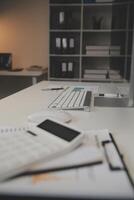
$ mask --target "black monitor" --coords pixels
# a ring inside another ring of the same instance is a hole
[[[12,68],[12,54],[10,53],[0,53],[0,70],[11,70]]]

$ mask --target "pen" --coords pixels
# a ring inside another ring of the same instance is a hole
[[[11,179],[17,178],[25,176],[39,175],[41,174],[53,172],[59,171],[63,171],[68,170],[81,168],[85,167],[89,167],[101,164],[104,162],[102,160],[98,160],[98,161],[83,163],[85,164],[79,164],[67,166],[57,167],[46,169],[45,169],[29,170],[14,176],[8,179],[8,180]]]
[[[63,90],[65,88],[61,87],[58,87],[60,88],[50,88],[42,89],[42,91],[46,91],[57,90]]]

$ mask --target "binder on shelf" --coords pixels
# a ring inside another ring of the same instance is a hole
[[[61,68],[59,76],[61,78],[73,78],[74,76],[74,63],[72,62],[62,62],[61,64]]]
[[[62,78],[68,77],[67,76],[67,63],[66,62],[62,62],[61,65],[61,73],[60,74]]]
[[[66,53],[73,54],[74,53],[75,47],[75,42],[74,38],[59,37],[56,37],[55,39],[56,53],[60,53],[61,55],[61,53],[68,54]]]
[[[74,76],[74,68],[73,64],[74,66],[73,62],[69,62],[68,65],[68,78],[73,78]]]
[[[67,39],[68,38],[62,38],[62,51],[63,53],[67,53],[68,48]]]
[[[69,46],[70,48],[74,48],[74,38],[70,38],[69,41]]]
[[[57,48],[61,48],[61,38],[56,38],[56,46]]]
[[[75,43],[74,42],[74,38],[70,38],[69,41],[69,53],[74,53]]]
[[[61,53],[61,46],[62,48],[61,43],[61,38],[57,37],[56,38],[56,53]]]
[[[64,23],[65,19],[65,13],[62,11],[60,11],[59,14],[59,23],[60,25]]]

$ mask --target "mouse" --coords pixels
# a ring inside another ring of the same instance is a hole
[[[44,111],[37,112],[32,114],[28,116],[28,122],[33,123],[40,123],[44,119],[48,117],[54,118],[55,119],[63,123],[67,123],[71,122],[72,118],[71,114],[66,111],[60,110],[42,110]]]

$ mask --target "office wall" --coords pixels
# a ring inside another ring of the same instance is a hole
[[[13,52],[13,67],[21,67],[25,68],[31,65],[39,65],[44,66],[44,68],[48,66],[48,0],[0,0],[0,52]]]

